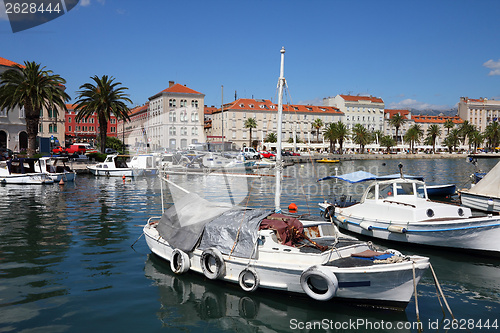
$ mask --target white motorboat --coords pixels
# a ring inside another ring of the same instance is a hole
[[[75,180],[76,174],[66,163],[69,159],[66,157],[41,157],[35,164],[35,168],[40,170],[51,178],[55,182],[59,182],[62,180],[66,182]]]
[[[28,158],[20,158],[1,162],[0,165],[0,184],[52,184],[54,181],[48,176],[40,171],[40,169],[34,166],[38,159]]]
[[[378,251],[373,245],[342,234],[333,224],[325,221],[299,220],[292,216],[281,214],[280,201],[282,167],[276,167],[276,178],[275,210],[242,208],[230,204],[212,203],[191,192],[183,190],[186,194],[159,217],[150,217],[143,229],[147,244],[153,253],[170,262],[171,270],[178,274],[193,271],[213,280],[217,279],[238,284],[245,291],[250,292],[259,288],[276,290],[296,294],[303,294],[320,301],[345,299],[357,303],[380,305],[404,309],[411,298],[416,285],[429,265],[429,259],[421,256],[404,256],[396,251]],[[282,49],[279,86],[278,121],[278,133],[281,132],[282,106],[284,80],[284,49]],[[277,150],[276,164],[281,165],[281,149]],[[170,180],[161,178],[176,188],[181,188]],[[281,147],[281,138],[279,134],[277,147]]]
[[[252,167],[255,163],[255,161],[249,161],[245,159],[244,155],[240,154],[236,155],[229,155],[229,153],[224,154],[218,153],[214,153],[210,152],[202,156],[202,163],[204,168],[208,168],[210,170],[217,170],[221,169],[232,170],[241,170],[243,171]]]
[[[343,229],[366,236],[393,241],[474,251],[496,256],[500,254],[500,217],[491,215],[478,217],[473,216],[469,208],[448,204],[429,201],[425,183],[415,179],[400,178],[383,181],[376,181],[367,187],[359,203],[346,207],[337,207],[326,202],[318,204],[328,213],[324,215],[332,215],[337,225]]]
[[[141,154],[132,156],[128,166],[134,169],[142,170],[142,176],[156,176],[158,173],[158,169],[156,163],[156,157],[152,154]]]
[[[497,213],[500,212],[500,162],[485,175],[474,185],[469,189],[460,190],[460,197],[462,205],[470,208],[488,212],[493,212]]]
[[[94,165],[87,166],[90,172],[96,176],[119,177],[135,177],[143,175],[143,170],[131,167],[127,163],[130,159],[130,155],[121,155],[115,154],[113,155],[108,155],[104,162],[98,163]]]

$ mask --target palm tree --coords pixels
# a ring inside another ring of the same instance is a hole
[[[265,139],[265,142],[276,143],[277,141],[277,137],[276,133],[270,132],[272,133],[268,133]]]
[[[387,135],[382,135],[379,140],[379,144],[384,147],[386,147],[386,152],[388,153],[390,152],[390,148],[396,145],[396,143],[394,139],[391,136]]]
[[[355,124],[352,131],[353,131],[353,135],[352,136],[353,142],[360,145],[360,152],[364,154],[364,148],[365,146],[373,141],[373,139],[372,135],[370,131],[360,124]]]
[[[257,123],[255,118],[249,118],[245,121],[244,126],[245,128],[249,128],[249,147],[252,147],[251,142],[252,144],[252,129],[257,127]]]
[[[410,143],[410,148],[413,154],[414,150],[415,143],[418,143],[421,139],[423,135],[423,130],[422,130],[420,125],[416,124],[414,124],[409,128],[404,137],[405,141]]]
[[[107,125],[112,113],[118,119],[129,120],[129,109],[124,102],[133,103],[124,92],[129,89],[121,86],[122,82],[114,82],[115,78],[104,75],[100,78],[96,75],[90,78],[95,82],[95,85],[91,83],[86,83],[82,85],[77,93],[78,94],[75,109],[78,114],[75,118],[77,122],[83,119],[87,119],[96,113],[98,118],[100,137],[100,152],[104,153],[106,146],[105,146],[107,131]]]
[[[469,152],[471,148],[470,136],[470,133],[474,131],[475,129],[474,125],[470,124],[469,121],[465,120],[460,126],[459,129],[460,135],[462,139],[462,142],[465,146],[466,139],[470,138],[469,139]]]
[[[324,125],[323,121],[319,118],[317,118],[311,125],[315,130],[317,137],[317,142],[319,142],[319,137],[320,131],[319,131],[321,127],[325,126]]]
[[[350,134],[350,130],[349,129],[343,122],[339,121],[336,124],[336,130],[337,140],[339,144],[339,148],[340,154],[343,154],[343,142],[348,138]]]
[[[330,153],[334,153],[335,147],[335,145],[337,141],[337,128],[336,123],[331,123],[326,126],[325,127],[323,134],[324,138],[328,140],[330,143]]]
[[[389,123],[390,125],[395,127],[396,131],[396,144],[399,140],[398,135],[399,129],[404,123],[406,120],[404,116],[399,113],[395,113],[389,120]]]
[[[455,150],[455,149],[458,144],[460,140],[460,136],[459,129],[455,128],[453,128],[449,133],[445,139],[444,142],[444,144],[448,147],[449,151],[451,151]]]
[[[454,123],[451,119],[447,119],[444,123],[443,125],[447,130],[447,135],[449,134],[451,127],[452,129],[455,125]]]
[[[427,139],[429,143],[433,146],[433,153],[435,153],[435,147],[437,136],[438,138],[441,134],[441,128],[438,126],[440,125],[433,124],[432,126],[431,124],[427,130]]]
[[[474,131],[469,134],[469,140],[474,146],[474,153],[476,152],[478,147],[483,143],[485,136],[482,134],[476,128]]]
[[[488,140],[490,148],[494,149],[498,146],[500,139],[500,123],[499,123],[495,121],[488,124],[485,130],[485,138]]]
[[[49,70],[34,62],[24,62],[24,66],[16,65],[2,74],[0,78],[0,109],[12,110],[17,107],[24,108],[26,123],[26,128],[28,139],[28,144],[27,153],[29,157],[35,155],[36,141],[38,133],[40,116],[43,109],[52,110],[58,113],[58,108],[66,111],[65,101],[71,100],[69,96],[64,90],[66,81],[63,78]]]

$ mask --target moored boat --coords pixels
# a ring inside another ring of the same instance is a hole
[[[0,162],[0,184],[33,184],[37,185],[42,184],[52,184],[54,181],[48,176],[34,166],[38,159],[30,158],[19,158]]]
[[[497,213],[500,212],[500,163],[496,163],[498,164],[486,174],[474,185],[469,189],[464,189],[460,191],[460,198],[462,205],[470,208],[487,212],[493,212]]]
[[[37,160],[34,167],[41,170],[41,172],[47,175],[55,182],[59,182],[62,180],[65,182],[70,182],[75,180],[76,174],[66,163],[69,160],[68,157],[42,157]]]
[[[94,165],[88,166],[86,167],[92,174],[96,176],[117,177],[134,177],[141,176],[144,170],[130,167],[127,163],[130,159],[130,155],[121,155],[115,154],[113,155],[108,155],[104,162],[98,163]]]
[[[209,279],[237,283],[245,291],[250,292],[259,288],[306,295],[318,301],[345,300],[357,303],[386,306],[404,309],[410,300],[416,285],[429,265],[429,259],[421,256],[404,256],[396,251],[379,251],[373,245],[342,234],[332,223],[324,221],[300,220],[293,216],[282,214],[280,206],[282,162],[281,153],[281,135],[278,135],[278,146],[276,160],[276,181],[275,210],[248,208],[210,202],[194,193],[184,190],[170,180],[162,178],[176,188],[184,191],[185,195],[164,212],[162,216],[150,218],[143,229],[147,244],[152,252],[169,262],[173,272],[180,274],[190,271],[202,274]],[[278,133],[281,133],[282,102],[284,83],[284,47],[281,54],[278,107]]]
[[[336,207],[323,202],[319,204],[325,210],[334,217],[336,224],[343,229],[366,236],[392,241],[472,251],[495,256],[500,256],[500,217],[491,215],[483,216],[473,216],[469,208],[448,204],[429,201],[425,182],[414,179],[401,178],[383,181],[376,181],[366,189],[359,203],[346,207]]]

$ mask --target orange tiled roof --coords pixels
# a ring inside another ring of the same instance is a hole
[[[463,121],[460,117],[456,116],[451,117],[445,116],[438,116],[418,115],[413,115],[412,118],[416,123],[442,123],[446,122],[446,120],[450,119],[456,124],[463,123]]]
[[[224,105],[224,110],[256,110],[265,111],[263,110],[272,111],[277,111],[277,104],[272,103],[270,100],[258,99],[238,99],[238,100],[228,103]],[[334,114],[342,115],[343,114],[338,108],[331,106],[323,106],[301,105],[283,105],[283,112],[319,113],[323,113]],[[216,111],[220,112],[220,109],[216,109]]]
[[[383,103],[383,101],[381,98],[370,96],[360,96],[344,95],[340,95],[344,100],[349,101],[370,101],[373,103]]]
[[[384,114],[389,114],[389,118],[392,118],[394,115],[399,113],[399,114],[403,116],[407,116],[410,112],[409,110],[401,109],[385,109],[384,112]]]
[[[209,107],[205,106],[204,107],[204,114],[209,115],[213,113],[218,110],[220,109],[214,106]]]
[[[141,106],[137,106],[131,109],[130,108],[129,115],[130,116],[146,111],[149,106],[149,102],[148,102]]]
[[[165,92],[176,93],[195,94],[201,94],[201,93],[194,90],[183,85],[177,83],[170,87],[161,91],[161,93]]]
[[[16,65],[17,65],[23,68],[26,66],[22,65],[19,64],[4,58],[0,57],[0,66],[4,66],[9,67]]]

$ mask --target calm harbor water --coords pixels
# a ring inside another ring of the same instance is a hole
[[[208,280],[197,274],[172,275],[168,263],[150,254],[143,237],[130,247],[141,235],[143,226],[149,217],[161,214],[160,179],[123,180],[80,176],[74,184],[47,186],[0,186],[0,332],[220,332],[331,332],[335,331],[354,332],[417,332],[414,299],[404,312],[362,308],[333,302],[321,303],[260,290],[250,294],[241,291],[239,287]],[[427,272],[418,287],[418,306],[424,331],[468,331],[475,332],[496,331],[500,322],[500,259],[492,259],[447,251],[373,242],[383,246],[397,248],[403,252],[429,256],[455,317],[460,320],[462,330],[445,330],[449,314],[444,321],[431,274]],[[397,160],[365,160],[332,165],[304,164],[286,168],[283,187],[282,208],[293,202],[299,206],[299,213],[318,214],[317,203],[335,192],[356,196],[362,193],[363,185],[349,186],[331,180],[317,183],[316,179],[335,173],[335,167],[340,174],[361,169],[378,174],[397,173]],[[244,205],[273,207],[273,177],[249,179],[233,177],[229,179],[211,176],[179,175],[170,179],[213,200],[226,200]],[[465,187],[474,168],[463,159],[403,160],[405,174],[422,175],[429,184],[455,183],[460,187]],[[164,187],[166,207],[179,195],[175,189]],[[486,172],[497,163],[497,159],[479,160],[479,167]],[[487,320],[491,328],[483,327]],[[316,321],[323,324],[312,327]]]

